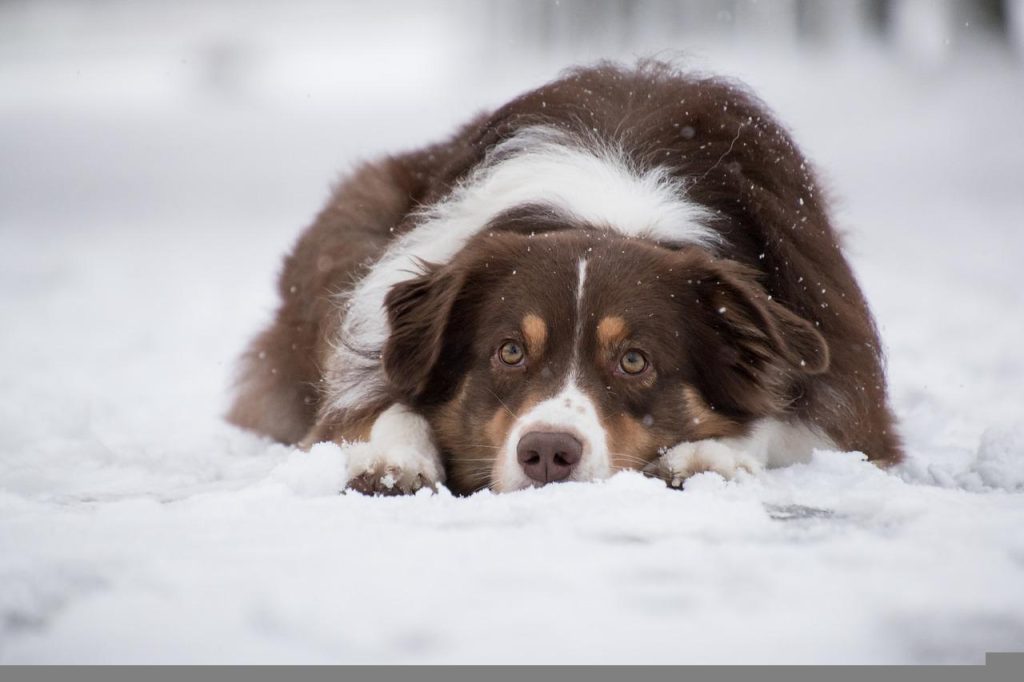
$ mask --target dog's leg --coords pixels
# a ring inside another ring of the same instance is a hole
[[[695,474],[708,471],[717,473],[727,479],[734,478],[738,471],[756,473],[767,467],[777,467],[808,460],[815,449],[834,449],[834,444],[817,430],[799,422],[786,422],[774,419],[763,419],[754,423],[746,435],[742,436],[683,442],[667,450],[644,469],[645,473],[663,479],[672,487],[681,487],[685,480]]]
[[[365,419],[346,428],[315,429],[302,443],[306,448],[321,440],[348,443],[347,488],[366,494],[396,495],[413,493],[424,487],[434,488],[445,480],[445,474],[439,451],[434,443],[431,427],[425,418],[400,404],[392,404],[378,414],[367,431],[369,420]]]
[[[681,443],[667,450],[655,460],[645,467],[644,472],[665,481],[670,487],[681,487],[687,478],[701,472],[715,472],[727,479],[733,478],[739,470],[755,473],[765,467],[763,463],[746,452],[742,443],[735,443],[736,439],[711,439]]]

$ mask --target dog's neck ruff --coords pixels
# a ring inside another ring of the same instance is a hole
[[[521,206],[543,206],[563,218],[632,237],[644,238],[674,246],[696,245],[713,250],[722,240],[710,226],[714,214],[704,206],[687,200],[684,184],[663,167],[641,169],[613,144],[591,139],[580,140],[549,126],[526,128],[491,150],[482,164],[454,188],[446,198],[421,212],[418,225],[393,243],[346,297],[346,309],[327,398],[332,411],[363,405],[383,388],[385,381],[378,357],[390,331],[383,302],[392,286],[418,275],[422,262],[448,264],[467,242],[499,215]]]

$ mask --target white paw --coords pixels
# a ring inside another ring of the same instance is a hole
[[[443,478],[436,453],[421,453],[408,448],[391,448],[387,450],[381,450],[372,442],[355,444],[348,449],[347,488],[365,494],[397,495],[414,493],[424,487],[434,489]]]
[[[347,488],[366,494],[396,495],[413,493],[424,487],[436,489],[437,484],[444,482],[444,472],[438,451],[432,442],[430,426],[423,417],[399,405],[394,405],[382,413],[372,427],[369,442],[354,444],[348,449]]]
[[[668,450],[644,469],[645,473],[663,479],[672,487],[681,487],[687,478],[701,472],[715,472],[727,479],[732,479],[740,469],[754,474],[762,469],[761,462],[743,452],[715,440],[698,441],[681,443]]]

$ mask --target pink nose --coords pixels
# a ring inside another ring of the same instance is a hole
[[[582,443],[571,434],[560,432],[546,432],[536,431],[525,434],[520,440],[517,447],[517,457],[525,473],[532,479],[542,484],[567,479],[582,456]]]

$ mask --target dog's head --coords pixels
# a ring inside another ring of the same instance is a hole
[[[511,490],[557,481],[598,479],[624,468],[641,469],[663,449],[684,441],[735,435],[753,418],[783,411],[792,400],[801,375],[824,371],[828,363],[828,347],[814,326],[767,296],[752,270],[733,261],[716,260],[698,246],[675,250],[601,230],[574,228],[529,234],[500,230],[481,232],[449,264],[425,267],[426,272],[393,288],[386,301],[392,331],[383,352],[383,363],[396,398],[418,409],[431,423],[447,464],[449,485],[460,494],[483,488]]]

